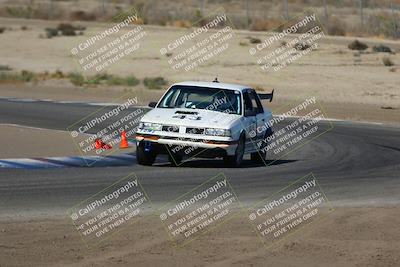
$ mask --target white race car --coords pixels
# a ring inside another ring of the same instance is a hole
[[[148,105],[153,108],[141,118],[136,135],[137,148],[136,153],[138,163],[142,165],[152,165],[158,154],[167,154],[172,165],[177,166],[185,158],[197,157],[208,158],[222,157],[226,163],[232,166],[238,166],[242,163],[244,154],[251,154],[252,161],[261,161],[265,159],[265,148],[267,137],[273,133],[268,123],[272,117],[271,111],[262,106],[260,99],[268,99],[272,102],[273,94],[257,94],[255,90],[247,86],[234,84],[220,83],[216,80],[212,82],[181,82],[172,85],[158,102],[152,102]]]

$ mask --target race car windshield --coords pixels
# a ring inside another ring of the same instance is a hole
[[[241,100],[239,91],[230,90],[215,88],[188,86],[177,86],[177,85],[170,88],[170,90],[164,95],[157,108],[175,108],[198,109],[204,109],[213,111],[224,112],[230,114],[241,114]]]

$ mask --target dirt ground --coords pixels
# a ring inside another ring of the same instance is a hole
[[[107,73],[121,76],[134,75],[141,80],[147,77],[162,76],[170,83],[188,80],[199,80],[212,81],[217,75],[220,81],[243,84],[261,88],[266,91],[276,89],[272,106],[298,99],[315,96],[326,107],[328,117],[343,119],[394,122],[399,122],[400,114],[400,67],[400,42],[374,38],[357,38],[369,45],[369,49],[363,52],[354,51],[347,48],[348,44],[353,41],[355,37],[327,37],[321,41],[318,49],[305,56],[277,72],[267,73],[258,66],[255,58],[249,55],[249,49],[256,45],[249,43],[249,36],[263,40],[271,33],[259,32],[235,31],[227,49],[216,57],[190,71],[174,70],[168,63],[169,58],[160,54],[160,49],[185,34],[190,33],[190,29],[150,26],[144,25],[146,36],[141,40],[140,49],[118,61],[107,69]],[[38,73],[47,71],[52,72],[59,70],[65,73],[83,71],[69,52],[72,48],[110,25],[98,23],[80,23],[88,28],[82,36],[68,37],[40,38],[46,27],[55,26],[58,22],[0,18],[0,23],[11,28],[2,34],[2,41],[0,45],[0,51],[8,51],[1,55],[2,65],[6,65],[15,71],[26,70]],[[165,90],[149,90],[141,83],[135,87],[117,86],[102,87],[98,86],[75,87],[66,79],[41,81],[34,83],[0,83],[0,96],[25,98],[106,102],[117,98],[125,92],[133,92],[138,95],[139,103],[146,104],[152,100],[157,100]],[[381,44],[389,46],[394,52],[393,54],[372,52],[371,46]],[[395,65],[391,67],[384,66],[382,62],[383,57],[390,57]],[[19,28],[23,25],[28,26],[28,30],[23,31]],[[194,44],[205,36],[189,41]],[[89,71],[82,74],[89,75]],[[121,30],[122,34],[127,30]]]
[[[201,236],[179,250],[173,247],[157,216],[146,216],[136,223],[128,226],[102,243],[95,249],[89,250],[83,242],[67,217],[62,215],[51,217],[31,219],[3,219],[0,228],[0,266],[108,266],[112,265],[121,266],[271,266],[321,266],[321,262],[326,266],[399,266],[400,258],[400,231],[398,227],[393,227],[400,224],[399,207],[351,208],[337,208],[324,219],[306,226],[270,248],[263,246],[245,217],[239,216],[224,224],[212,231]]]

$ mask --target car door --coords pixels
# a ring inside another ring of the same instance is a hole
[[[253,106],[253,102],[251,98],[250,90],[247,90],[243,92],[243,100],[244,114],[243,125],[245,129],[246,139],[246,151],[250,151],[254,150],[253,143],[255,142],[255,138],[257,138],[257,125],[256,114],[257,116],[256,110],[256,106]]]
[[[253,108],[255,112],[256,122],[256,127],[257,131],[256,132],[256,137],[252,140],[256,142],[257,142],[263,139],[265,135],[265,131],[259,129],[265,129],[266,119],[265,121],[264,109],[258,95],[257,94],[254,90],[250,90],[249,93],[250,98],[252,102]]]

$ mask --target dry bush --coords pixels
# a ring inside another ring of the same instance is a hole
[[[84,31],[86,28],[82,26],[74,26],[68,23],[60,23],[57,27],[58,31],[62,32],[61,33],[61,35],[68,36],[74,36],[76,35],[76,31]]]
[[[306,43],[301,43],[300,42],[296,43],[293,47],[297,50],[301,50],[300,51],[309,49],[311,47],[310,45]]]
[[[386,46],[382,44],[376,46],[372,46],[374,47],[372,48],[374,52],[381,52],[388,53],[392,53],[392,49],[391,51],[390,47]]]
[[[349,49],[354,50],[360,50],[358,51],[366,50],[368,47],[368,45],[357,40],[356,40],[352,42],[348,45],[348,47]]]
[[[58,29],[54,28],[45,28],[46,33],[46,37],[50,39],[51,38],[57,36],[58,36]]]
[[[143,80],[143,84],[149,89],[161,89],[165,86],[166,86],[168,82],[162,77],[157,77],[147,78],[147,77]]]

